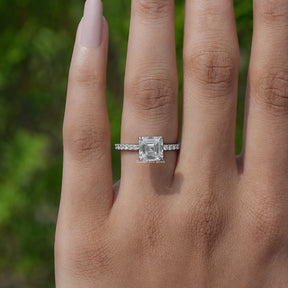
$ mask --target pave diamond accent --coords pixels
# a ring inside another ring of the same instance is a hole
[[[180,144],[165,144],[164,147],[164,151],[167,151],[180,150]]]
[[[142,162],[160,162],[164,160],[164,150],[163,137],[159,136],[155,137],[139,137],[139,161]]]
[[[115,144],[115,150],[123,150],[134,151],[138,151],[139,149],[139,145],[123,144]]]

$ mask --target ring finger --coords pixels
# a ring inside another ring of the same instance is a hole
[[[122,143],[137,143],[139,136],[163,136],[164,142],[169,143],[173,143],[177,142],[178,136],[178,82],[175,45],[174,20],[174,0],[132,0],[132,5],[131,22],[126,69],[124,99],[122,122],[122,132],[121,139]],[[138,186],[143,180],[153,182],[157,179],[157,183],[165,185],[171,183],[175,167],[177,154],[176,152],[170,152],[165,154],[165,163],[161,164],[148,163],[142,164],[138,164],[138,155],[134,152],[126,151],[122,153],[121,186],[134,181]]]

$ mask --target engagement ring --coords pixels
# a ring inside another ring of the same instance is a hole
[[[164,160],[164,151],[176,151],[180,150],[180,144],[164,144],[163,142],[163,138],[162,136],[159,136],[155,137],[139,137],[139,143],[138,145],[130,144],[115,144],[115,148],[116,150],[125,151],[139,151],[139,161],[142,162],[163,162]]]

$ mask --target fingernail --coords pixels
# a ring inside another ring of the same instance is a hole
[[[86,0],[84,11],[84,13],[82,21],[83,21],[81,29],[80,40],[80,45],[85,47],[94,49],[100,46],[100,45],[102,41],[102,26],[103,10],[103,6],[101,1],[99,0]]]

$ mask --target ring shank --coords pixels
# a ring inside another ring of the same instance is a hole
[[[129,144],[115,144],[115,150],[124,151],[139,151],[139,145]]]
[[[139,145],[129,144],[115,144],[115,150],[124,151],[139,151]],[[166,151],[176,151],[180,150],[180,144],[164,144],[163,146],[163,150]]]

